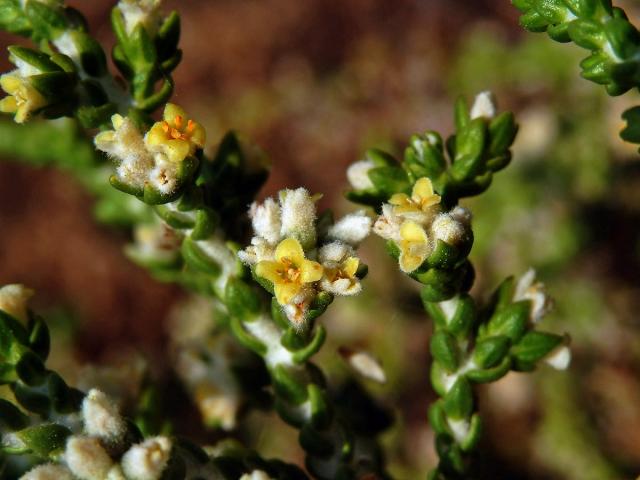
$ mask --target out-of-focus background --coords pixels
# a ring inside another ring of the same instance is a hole
[[[488,89],[496,92],[501,108],[514,110],[521,127],[512,165],[497,175],[489,192],[466,204],[474,211],[476,292],[482,298],[507,275],[521,275],[532,265],[557,301],[554,313],[544,320],[548,329],[572,334],[574,359],[570,371],[558,373],[545,369],[532,375],[512,374],[479,392],[487,426],[480,457],[491,478],[604,480],[636,478],[640,470],[640,154],[619,139],[620,113],[640,100],[636,93],[609,99],[600,87],[580,79],[578,64],[584,52],[520,30],[517,11],[505,0],[175,0],[166,4],[181,11],[183,60],[175,75],[175,99],[205,125],[212,149],[227,129],[236,129],[268,152],[274,166],[264,196],[284,187],[303,186],[324,194],[321,205],[342,212],[355,208],[343,200],[346,165],[361,158],[368,147],[380,147],[399,154],[410,134],[430,129],[450,133],[454,98]],[[118,362],[126,352],[142,352],[162,372],[170,363],[166,357],[168,312],[186,296],[178,288],[157,283],[121,255],[128,233],[100,225],[92,219],[92,198],[71,176],[53,169],[28,167],[15,158],[0,162],[0,284],[21,282],[37,290],[35,305],[47,315],[57,336],[54,363],[73,379],[81,362]],[[405,279],[374,237],[365,244],[370,273],[362,297],[337,300],[325,319],[331,337],[319,360],[333,378],[343,378],[347,371],[335,352],[338,345],[364,347],[382,359],[390,381],[384,386],[367,385],[382,403],[392,407],[398,418],[384,439],[392,472],[400,479],[420,478],[436,460],[425,410],[434,397],[428,382],[430,321],[420,308],[416,286]],[[300,462],[301,455],[292,430],[261,414],[250,414],[253,447]],[[113,1],[67,1],[87,14],[94,34],[108,47],[113,43],[108,20]],[[621,2],[631,17],[640,19],[638,2]],[[4,34],[0,39],[1,49],[17,41]],[[2,72],[11,68],[3,54]],[[204,440],[219,433],[200,432]]]

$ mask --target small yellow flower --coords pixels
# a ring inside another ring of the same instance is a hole
[[[200,124],[188,118],[184,110],[180,107],[174,104],[168,103],[165,108],[163,115],[163,121],[157,122],[150,129],[145,138],[146,145],[151,148],[155,147],[161,150],[165,153],[169,160],[177,163],[182,161],[188,156],[194,154],[197,148],[202,148],[205,143],[205,130]]]
[[[355,280],[355,275],[359,265],[359,259],[355,257],[348,257],[341,263],[339,267],[335,268],[325,268],[325,274],[328,280],[332,282],[342,279]]]
[[[410,273],[418,268],[425,261],[429,254],[430,246],[426,232],[421,226],[414,222],[410,221],[405,221],[400,228],[400,238],[399,247],[401,252],[399,259],[400,269],[406,273]]]
[[[411,197],[403,193],[394,194],[389,200],[390,204],[394,205],[394,214],[402,216],[411,216],[416,214],[421,215],[427,212],[432,207],[440,203],[441,197],[434,193],[433,186],[431,180],[426,177],[421,177],[415,184],[412,191]]]
[[[0,112],[9,113],[15,113],[15,121],[22,124],[29,116],[33,112],[47,105],[47,101],[40,92],[32,86],[26,78],[13,74],[5,74],[0,77],[0,87],[9,95],[0,101]]]
[[[355,257],[347,257],[341,263],[334,262],[330,262],[330,266],[324,264],[324,278],[322,279],[321,288],[330,293],[341,295],[355,295],[361,291],[361,287],[359,280],[356,276],[359,264],[359,259]]]
[[[274,283],[274,290],[276,298],[279,304],[286,305],[299,293],[305,284],[320,280],[323,274],[323,268],[319,263],[306,259],[301,244],[293,238],[287,238],[278,244],[275,251],[276,261],[260,261],[256,267],[256,274]]]

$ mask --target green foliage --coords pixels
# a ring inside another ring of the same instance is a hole
[[[377,209],[394,194],[400,192],[409,194],[412,186],[420,177],[427,177],[432,181],[435,191],[442,196],[444,205],[448,208],[455,206],[461,198],[478,195],[487,189],[491,183],[494,174],[508,165],[511,158],[510,148],[518,131],[513,115],[509,111],[491,119],[484,117],[471,118],[468,106],[461,97],[455,105],[456,133],[443,142],[442,137],[437,132],[431,131],[411,137],[402,161],[398,162],[392,155],[378,150],[367,151],[366,158],[375,164],[367,173],[372,184],[370,188],[353,190],[347,193],[348,199]]]
[[[552,39],[561,42],[572,42],[581,47],[590,51],[590,55],[580,63],[583,77],[596,83],[604,85],[609,95],[620,95],[640,85],[640,32],[629,20],[623,9],[613,6],[611,0],[582,0],[578,1],[556,0],[512,0],[513,4],[523,13],[520,22],[524,28],[534,32],[547,32]],[[624,140],[637,143],[637,136],[633,134],[636,120],[635,109],[630,109],[623,116],[630,124],[622,135]]]

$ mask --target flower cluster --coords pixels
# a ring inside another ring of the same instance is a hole
[[[441,197],[435,193],[430,178],[422,177],[415,182],[410,196],[404,193],[395,193],[382,207],[382,213],[376,221],[373,228],[375,233],[384,238],[394,242],[399,250],[399,262],[401,270],[408,274],[419,268],[434,250],[439,240],[452,247],[459,247],[468,242],[471,238],[470,224],[471,216],[469,211],[461,207],[456,207],[450,211],[444,211],[441,204]]]
[[[148,189],[164,199],[176,192],[183,181],[188,177],[196,165],[195,154],[205,144],[205,132],[202,126],[188,117],[184,110],[178,106],[170,103],[164,109],[163,120],[155,123],[143,138],[133,119],[116,114],[112,118],[114,130],[102,132],[95,137],[95,146],[113,158],[118,164],[115,175],[114,184],[119,188],[141,195]]]
[[[14,54],[12,54],[9,59],[16,65],[16,69],[0,76],[0,86],[8,95],[0,101],[0,112],[14,114],[14,120],[18,123],[24,123],[32,114],[36,113],[48,105],[49,101],[41,90],[33,80],[37,78],[44,73],[42,69],[25,60]]]
[[[354,212],[333,223],[324,221],[326,217],[318,218],[315,203],[318,198],[309,194],[303,187],[295,190],[280,191],[278,202],[270,197],[261,204],[253,203],[249,211],[255,235],[251,241],[251,245],[239,253],[240,259],[252,268],[257,278],[267,280],[273,287],[274,295],[290,321],[296,325],[303,325],[309,306],[321,291],[331,295],[355,295],[361,291],[360,280],[365,271],[355,251],[358,246],[370,233],[372,220],[363,212]]]
[[[82,433],[68,437],[64,451],[61,457],[61,464],[47,464],[38,466],[22,476],[20,480],[41,480],[49,478],[91,480],[105,479],[112,480],[154,480],[160,478],[168,463],[172,448],[171,439],[162,436],[149,439],[129,447],[117,460],[113,458],[123,451],[127,429],[126,423],[111,400],[103,393],[94,389],[89,392],[83,401],[81,413],[84,428]]]

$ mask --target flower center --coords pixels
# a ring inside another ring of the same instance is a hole
[[[300,277],[301,273],[299,268],[289,259],[285,257],[281,261],[283,267],[280,273],[282,279],[286,282],[297,283]]]
[[[176,115],[173,121],[173,127],[169,122],[165,121],[162,122],[162,127],[163,131],[167,134],[168,138],[172,139],[181,140],[189,140],[189,139],[195,128],[195,122],[192,120],[188,120],[185,126],[183,117],[180,115]]]

